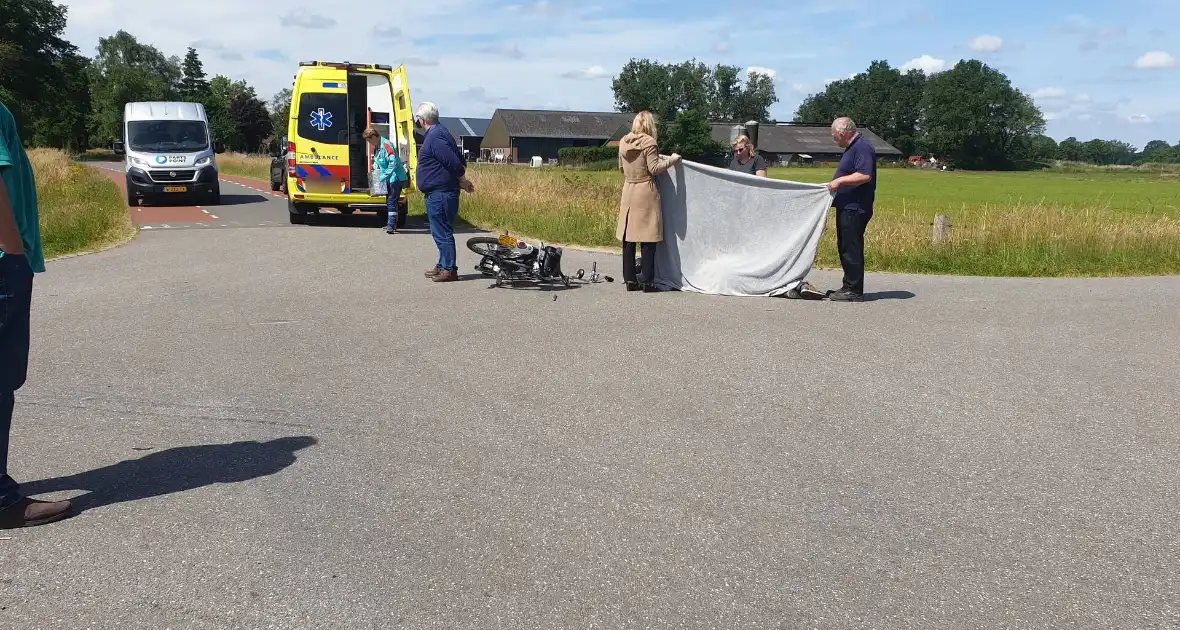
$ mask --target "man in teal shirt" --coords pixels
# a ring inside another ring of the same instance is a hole
[[[68,501],[46,502],[29,499],[22,494],[18,485],[7,473],[10,432],[16,393],[26,382],[30,345],[30,313],[34,273],[45,271],[34,175],[11,112],[0,102],[0,530],[46,524],[67,517],[72,506]]]

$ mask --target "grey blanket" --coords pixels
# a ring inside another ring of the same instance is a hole
[[[812,267],[833,197],[824,184],[809,184],[759,177],[688,161],[682,161],[658,178],[662,201],[664,241],[657,247],[655,283],[662,288],[710,294],[740,296],[779,296],[799,285]]]

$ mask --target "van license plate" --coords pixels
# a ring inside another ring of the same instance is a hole
[[[164,192],[168,193],[179,192],[187,192],[187,186],[171,186],[169,187],[164,187]]]

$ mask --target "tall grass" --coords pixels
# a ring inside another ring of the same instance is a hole
[[[217,166],[221,173],[262,180],[269,181],[271,160],[270,156],[251,155],[227,152],[216,157]]]
[[[876,212],[866,234],[866,263],[873,271],[1016,276],[1086,276],[1180,274],[1180,180],[1167,169],[1092,169],[1069,172],[1042,171],[1019,173],[945,172],[901,168],[879,170]],[[613,248],[618,246],[614,236],[622,179],[618,171],[472,164],[468,172],[478,191],[461,199],[461,217],[469,223],[490,230],[506,230],[556,243]],[[269,157],[225,154],[217,158],[223,172],[266,180],[269,172]],[[771,168],[770,177],[820,183],[831,179],[831,168]],[[835,244],[834,212],[829,214],[816,265],[832,268],[840,266]],[[938,213],[952,217],[950,242],[936,247],[932,242],[932,222]],[[424,213],[421,194],[411,195],[411,215]]]
[[[1036,174],[963,174],[898,170],[879,172],[878,204],[866,236],[866,264],[874,271],[1017,276],[1088,276],[1180,273],[1180,185],[1169,182],[1158,188],[1131,178],[1113,178],[1091,186]],[[578,172],[553,168],[536,169],[508,166],[475,165],[468,171],[477,188],[476,195],[464,196],[460,212],[464,219],[483,228],[507,230],[557,242],[596,246],[613,246],[621,179],[617,173]],[[829,214],[816,265],[833,268],[840,266],[835,244],[834,212]],[[932,225],[935,214],[950,214],[953,223],[950,241],[939,246],[932,243]],[[811,169],[777,169],[773,176],[824,182],[832,175]]]
[[[93,251],[122,243],[134,237],[136,232],[126,201],[118,187],[108,178],[90,168],[72,161],[70,156],[62,151],[49,149],[33,149],[28,152],[35,175],[44,252],[47,259],[84,251]]]

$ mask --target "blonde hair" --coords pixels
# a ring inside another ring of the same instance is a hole
[[[656,128],[653,115],[647,110],[637,113],[633,121],[632,128],[633,133],[645,134],[651,136],[653,139],[656,138]]]
[[[380,138],[380,135],[376,128],[372,126],[368,126],[362,134],[362,138],[366,140],[370,140]]]
[[[733,147],[735,150],[744,145],[749,147],[751,156],[756,155],[756,149],[751,139],[745,135],[741,135],[733,142]]]

